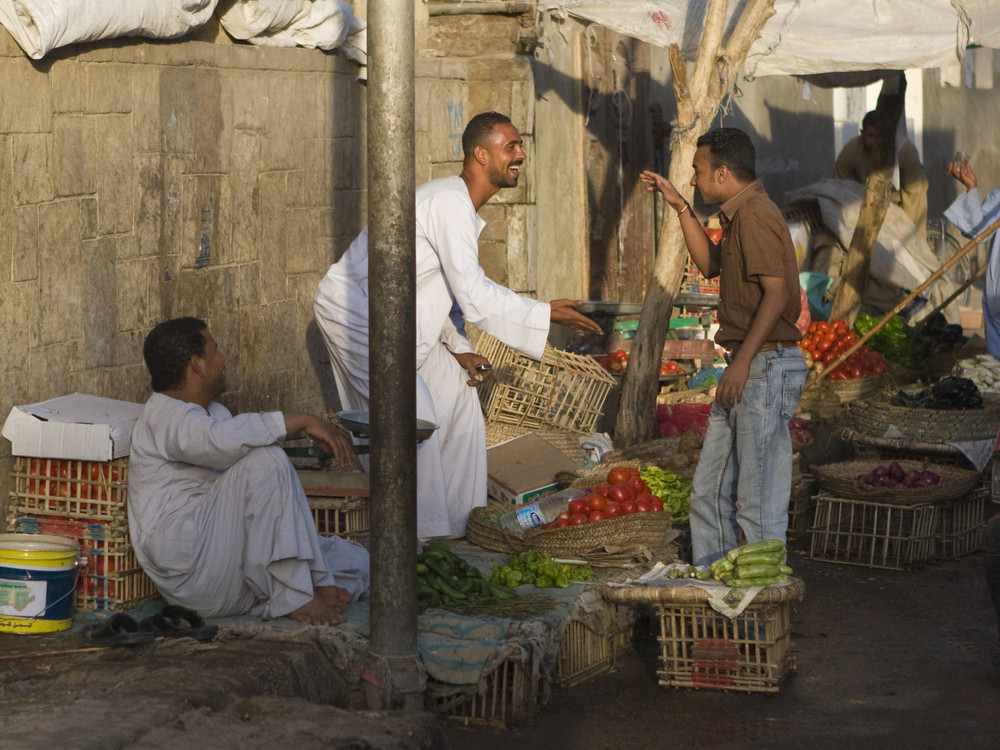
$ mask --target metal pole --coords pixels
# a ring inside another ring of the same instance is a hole
[[[373,709],[423,710],[423,692],[416,633],[417,606],[416,593],[416,396],[414,142],[414,9],[412,0],[370,0],[368,7],[368,187],[371,428],[371,622],[368,660],[364,676],[368,705]]]

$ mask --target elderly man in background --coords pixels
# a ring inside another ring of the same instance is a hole
[[[369,591],[369,555],[361,545],[344,539],[319,537],[301,482],[279,442],[302,430],[345,465],[356,460],[349,440],[334,425],[314,415],[274,412],[233,415],[216,400],[225,390],[225,359],[203,320],[178,317],[155,326],[144,343],[144,357],[151,376],[153,391],[133,431],[128,481],[130,530],[138,560],[165,599],[211,617],[251,613],[266,618],[284,617],[311,625],[333,625],[343,622],[346,605]]]

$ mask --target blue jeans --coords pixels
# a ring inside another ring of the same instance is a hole
[[[806,382],[807,368],[797,346],[759,353],[753,358],[741,400],[730,411],[713,402],[700,459],[693,480],[690,514],[693,564],[705,566],[739,545],[741,531],[747,544],[771,538],[785,540],[791,484],[792,452],[788,422],[793,416]]]

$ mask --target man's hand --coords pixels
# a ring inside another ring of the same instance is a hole
[[[659,190],[663,195],[665,200],[675,211],[679,211],[684,208],[687,202],[684,198],[676,189],[668,179],[657,173],[650,170],[644,170],[640,175],[640,180],[648,185],[648,190]]]
[[[465,353],[459,354],[453,353],[453,355],[462,368],[469,372],[470,378],[467,382],[468,385],[476,387],[483,385],[492,376],[492,367],[487,358],[475,353]]]
[[[550,302],[550,317],[551,321],[582,331],[603,334],[603,329],[592,319],[580,313],[575,309],[583,302],[580,300],[558,299]]]
[[[295,414],[285,414],[286,434],[292,435],[302,430],[320,446],[325,452],[333,455],[339,465],[346,468],[358,467],[358,461],[351,442],[345,433],[336,425],[315,415],[299,413]]]
[[[968,191],[977,187],[977,179],[969,162],[950,162],[948,166],[948,173],[965,186]]]
[[[743,364],[734,361],[731,365],[727,366],[719,379],[715,395],[715,399],[720,405],[728,410],[733,408],[742,398],[742,394],[749,374],[749,363]]]

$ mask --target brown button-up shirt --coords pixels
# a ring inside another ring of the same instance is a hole
[[[758,280],[762,275],[783,278],[790,296],[782,316],[767,337],[767,341],[798,341],[802,337],[795,325],[801,311],[797,261],[787,224],[779,208],[768,196],[758,179],[722,205],[720,214],[723,236],[715,251],[720,270],[720,298],[718,310],[719,330],[714,338],[718,345],[730,349],[742,343],[748,333],[763,297],[763,289]]]

